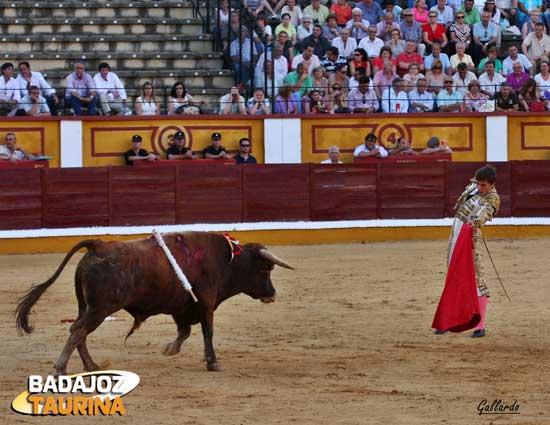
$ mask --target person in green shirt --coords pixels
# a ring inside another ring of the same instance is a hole
[[[484,73],[485,68],[485,64],[488,60],[494,62],[495,66],[495,73],[502,73],[503,69],[503,65],[501,60],[497,58],[498,54],[496,47],[492,47],[488,49],[487,54],[488,56],[482,59],[481,60],[477,68],[478,74]]]
[[[294,92],[298,91],[302,97],[310,90],[313,88],[313,83],[312,79],[309,75],[307,66],[306,68],[303,63],[299,63],[295,71],[288,73],[285,79],[285,85],[291,86],[291,87]]]
[[[473,25],[481,21],[481,18],[478,9],[474,5],[474,0],[465,0],[463,5],[458,8],[459,11],[463,11],[465,15],[465,23],[469,25]]]
[[[312,0],[310,5],[306,7],[303,11],[304,16],[311,16],[314,20],[316,24],[324,25],[326,21],[329,14],[329,9],[325,6],[321,4],[321,0]]]

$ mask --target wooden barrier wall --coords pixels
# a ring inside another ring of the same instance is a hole
[[[138,168],[126,167],[109,167],[0,170],[0,229],[62,228],[69,227],[207,223],[224,223],[266,221],[283,221],[439,218],[451,216],[455,200],[481,163],[405,163],[393,164],[380,162],[373,164],[346,164],[331,166],[313,164],[281,165],[238,165],[171,166]],[[499,216],[550,216],[550,160],[495,163],[498,171],[498,189],[503,202]]]

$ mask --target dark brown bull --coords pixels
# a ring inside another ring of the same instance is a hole
[[[20,300],[16,313],[16,324],[19,332],[31,333],[33,329],[28,322],[28,316],[32,307],[57,278],[71,257],[82,248],[89,250],[80,261],[75,274],[75,290],[78,303],[78,317],[70,329],[70,335],[64,349],[54,366],[57,375],[66,374],[66,367],[73,350],[77,348],[86,371],[98,370],[87,349],[86,337],[100,325],[106,317],[122,309],[128,311],[134,318],[134,323],[126,338],[132,334],[147,317],[161,313],[172,315],[177,325],[178,334],[176,339],[165,346],[163,353],[168,356],[178,353],[184,340],[190,335],[191,326],[200,322],[204,339],[206,368],[212,371],[220,370],[213,346],[213,314],[220,303],[237,294],[244,293],[255,299],[270,302],[274,301],[276,292],[269,277],[274,265],[293,268],[258,244],[247,244],[242,247],[242,253],[231,260],[231,249],[226,239],[220,235],[202,232],[184,232],[164,235],[165,242],[192,285],[199,302],[194,302],[177,278],[164,253],[153,238],[124,242],[106,242],[99,240],[86,240],[75,245],[65,257],[53,276],[43,283],[35,286]]]

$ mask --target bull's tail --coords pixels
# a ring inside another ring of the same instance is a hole
[[[102,241],[96,240],[84,240],[75,245],[67,254],[56,271],[48,280],[43,283],[35,285],[31,288],[27,294],[20,299],[15,313],[16,315],[16,327],[20,335],[24,333],[31,333],[33,329],[28,322],[28,317],[31,309],[43,294],[55,281],[61,273],[67,263],[74,254],[82,248],[89,248]]]

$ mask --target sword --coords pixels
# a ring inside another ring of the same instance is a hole
[[[503,290],[503,291],[510,303],[512,303],[511,299],[508,294],[502,281],[500,277],[495,264],[493,260],[487,244],[485,239],[482,236],[482,239],[492,265],[496,274],[498,280]]]

